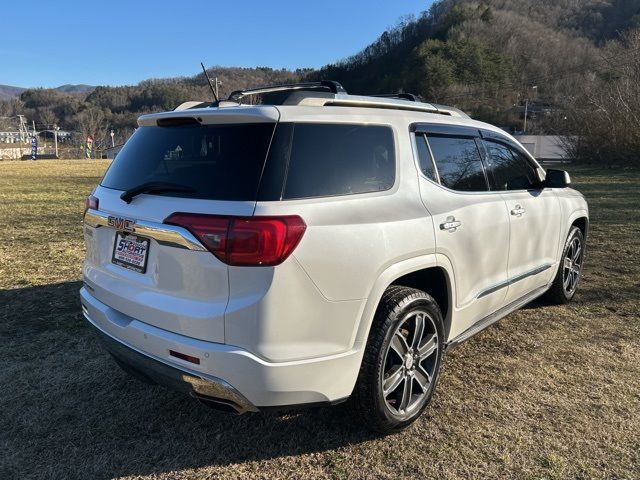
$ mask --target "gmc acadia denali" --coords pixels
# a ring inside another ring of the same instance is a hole
[[[174,111],[140,116],[138,127],[87,200],[84,221],[86,255],[81,301],[84,314],[119,365],[138,378],[185,391],[210,405],[240,413],[294,405],[334,404],[347,400],[358,418],[375,431],[390,432],[406,427],[420,415],[433,394],[444,352],[544,293],[554,303],[570,302],[580,281],[588,224],[588,207],[582,195],[570,188],[566,171],[545,171],[517,141],[496,127],[473,120],[457,109],[426,103],[407,93],[380,97],[348,95],[338,82],[325,82],[284,85],[234,92],[228,100],[209,104],[185,103]]]

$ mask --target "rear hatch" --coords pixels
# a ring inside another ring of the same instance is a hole
[[[85,238],[87,253],[84,269],[85,283],[96,298],[124,315],[172,332],[207,341],[224,342],[224,312],[229,299],[228,266],[207,250],[186,228],[163,224],[175,212],[222,215],[249,216],[253,215],[259,185],[278,115],[277,109],[270,107],[240,107],[144,116],[139,121],[140,126],[116,157],[94,193],[98,203],[91,206],[85,217]]]

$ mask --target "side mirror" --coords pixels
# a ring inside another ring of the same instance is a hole
[[[549,188],[566,188],[571,184],[571,180],[568,172],[561,170],[551,169],[546,170],[546,176],[544,182],[544,187]]]

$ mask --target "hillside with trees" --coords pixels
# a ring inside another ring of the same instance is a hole
[[[219,77],[222,97],[233,90],[251,86],[302,80],[332,79],[341,82],[349,92],[361,94],[403,92],[417,93],[425,100],[457,106],[476,118],[514,130],[522,130],[524,104],[530,106],[527,133],[565,134],[574,136],[574,142],[568,146],[577,159],[618,163],[638,163],[640,156],[640,94],[637,80],[640,76],[640,0],[439,0],[417,18],[405,18],[357,54],[317,70],[273,70],[269,68],[211,68],[210,75]],[[203,74],[191,77],[147,80],[135,86],[96,88],[87,95],[68,95],[57,90],[26,90],[16,99],[0,102],[0,117],[24,114],[41,126],[57,124],[66,129],[93,134],[99,145],[106,142],[108,131],[114,129],[119,140],[126,138],[135,126],[135,119],[141,113],[171,109],[186,100],[206,100],[212,97]]]
[[[70,93],[64,91],[64,86],[56,89],[28,89],[21,92],[19,96],[0,102],[0,130],[17,130],[17,114],[25,115],[31,126],[31,120],[35,121],[37,130],[50,129],[57,124],[61,129],[77,132],[78,142],[90,132],[95,139],[97,149],[111,144],[109,133],[114,130],[116,143],[122,143],[129,137],[136,126],[136,119],[140,114],[174,109],[178,105],[188,100],[213,101],[212,94],[203,73],[191,77],[145,80],[137,85],[116,87],[99,86],[84,92],[74,90]],[[218,78],[220,95],[225,97],[233,90],[257,85],[298,81],[305,71],[276,70],[266,67],[251,68],[221,67],[208,68],[209,76]]]
[[[404,91],[419,94],[425,100],[457,106],[476,118],[516,130],[522,130],[524,103],[534,106],[528,132],[575,135],[573,143],[568,146],[575,157],[583,160],[639,164],[640,160],[640,119],[637,114],[640,106],[640,0],[487,0],[480,2],[457,0],[441,0],[418,18],[408,18],[384,33],[373,43],[356,55],[313,72],[309,78],[331,78],[339,81],[350,91],[362,93],[380,93]]]

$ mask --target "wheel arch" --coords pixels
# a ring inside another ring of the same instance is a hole
[[[568,215],[566,222],[563,220],[562,230],[558,246],[557,257],[557,261],[554,268],[554,273],[549,284],[552,282],[560,267],[564,246],[570,231],[573,226],[577,226],[581,231],[586,242],[589,224],[588,210],[580,208],[575,210]]]
[[[575,226],[579,228],[580,229],[582,233],[584,238],[586,239],[588,231],[589,225],[589,220],[587,216],[586,215],[584,216],[580,216],[576,218],[572,221],[571,226]]]
[[[452,301],[450,297],[450,280],[447,271],[441,266],[435,266],[413,271],[395,279],[390,285],[399,285],[414,288],[425,292],[433,297],[440,309],[443,317],[445,338],[448,338],[451,325],[451,317],[450,312]]]
[[[433,254],[425,256],[412,258],[395,264],[386,269],[375,281],[364,307],[360,322],[355,334],[354,345],[364,347],[367,341],[372,323],[379,304],[386,289],[392,285],[402,285],[422,290],[434,297],[442,312],[445,331],[445,338],[448,338],[453,318],[455,291],[455,285],[454,278],[450,269],[450,264],[442,259],[440,255]]]
[[[588,210],[580,208],[572,211],[567,217],[566,223],[563,226],[563,233],[560,239],[560,242],[558,256],[558,261],[560,261],[560,257],[566,240],[572,227],[577,226],[581,231],[586,241],[589,225]]]

